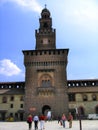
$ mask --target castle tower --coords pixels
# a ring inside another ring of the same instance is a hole
[[[66,71],[67,63],[68,49],[56,49],[56,33],[55,29],[52,28],[52,20],[51,15],[48,9],[46,8],[44,8],[41,13],[41,18],[39,19],[39,23],[40,25],[38,30],[35,30],[36,44],[35,50],[24,50],[23,52],[24,56],[25,74],[25,112],[28,113],[32,110],[32,111],[35,110],[37,114],[38,113],[46,113],[46,111],[50,109],[52,112],[54,116],[56,116],[64,112],[64,113],[68,113],[68,105],[67,86],[67,75]]]
[[[52,28],[52,19],[51,19],[49,10],[45,8],[45,9],[42,10],[41,14],[41,18],[39,19],[40,27],[37,31],[36,29],[35,35],[36,33],[36,49],[39,50],[54,49],[56,48],[55,41],[55,29]]]

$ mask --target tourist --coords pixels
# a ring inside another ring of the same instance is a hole
[[[58,124],[61,123],[61,116],[59,115],[57,119],[58,119]]]
[[[43,113],[39,118],[40,122],[40,130],[46,129],[45,128],[44,123],[45,125],[46,115],[45,117]]]
[[[73,117],[71,113],[72,112],[69,112],[68,119],[69,124],[69,128],[72,128],[72,125]]]
[[[64,113],[61,118],[62,125],[65,129],[65,125],[66,117]]]
[[[34,123],[34,126],[35,130],[39,129],[38,128],[38,124],[39,118],[36,114],[33,119]]]
[[[32,126],[32,115],[30,113],[27,118],[27,122],[29,126],[29,130],[31,130]]]
[[[52,118],[51,117],[51,112],[50,109],[47,113],[47,119],[49,122]]]

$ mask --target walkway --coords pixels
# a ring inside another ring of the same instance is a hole
[[[49,121],[45,122],[45,130],[65,130],[63,129],[67,130],[70,129],[68,130],[80,130],[79,123],[79,121],[73,121],[73,128],[72,128],[69,129],[68,127],[68,122],[66,122],[66,128],[64,128],[57,123],[59,122],[55,121],[52,121],[48,122]],[[0,130],[28,130],[28,124],[25,122],[0,122]],[[82,130],[98,130],[98,120],[83,120],[82,123]],[[32,124],[32,130],[34,130],[34,124]]]

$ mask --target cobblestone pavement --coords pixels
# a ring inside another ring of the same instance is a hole
[[[79,121],[73,121],[73,127],[71,128],[68,127],[68,123],[66,120],[66,128],[63,128],[60,124],[59,125],[57,121],[52,121],[48,122],[49,121],[45,122],[45,130],[65,130],[63,129],[68,130],[68,129],[71,130],[80,130],[80,125]],[[28,130],[28,124],[25,122],[0,122],[0,130]],[[83,120],[82,123],[82,130],[98,130],[98,120]],[[34,130],[34,123],[32,123],[32,130]],[[38,130],[40,130],[40,124],[39,125],[38,124],[39,128]]]

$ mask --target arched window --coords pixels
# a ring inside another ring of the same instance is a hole
[[[42,80],[41,85],[43,87],[50,87],[51,86],[51,82],[48,78],[48,80]]]
[[[97,99],[96,95],[92,95],[92,100],[94,101],[98,100]]]
[[[88,99],[87,100],[87,95],[83,95],[83,101],[87,101]]]
[[[48,28],[48,23],[46,21],[43,25],[44,28]]]
[[[40,81],[40,86],[43,87],[49,87],[53,86],[52,83],[52,79],[50,75],[46,74],[45,74],[41,76]]]

